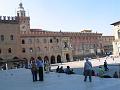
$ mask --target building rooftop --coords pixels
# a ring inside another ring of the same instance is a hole
[[[115,22],[109,25],[116,25],[120,23],[120,21],[116,21],[118,22]]]

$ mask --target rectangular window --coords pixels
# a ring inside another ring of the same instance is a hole
[[[29,49],[31,54],[33,52],[33,48],[32,48]]]
[[[25,53],[25,48],[22,48],[22,52]]]
[[[4,41],[4,35],[1,35],[1,41]]]
[[[12,36],[11,34],[10,39],[13,40],[13,35]]]
[[[12,52],[10,47],[8,50],[8,53],[11,53]]]
[[[28,43],[29,41],[29,44],[32,44],[32,39],[29,39]]]
[[[2,51],[1,50],[0,48],[0,55]]]

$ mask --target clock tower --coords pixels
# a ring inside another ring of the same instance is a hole
[[[22,3],[20,3],[17,11],[17,16],[19,20],[20,27],[20,31],[29,31],[30,29],[30,17],[28,17],[26,16],[26,12],[25,11]]]

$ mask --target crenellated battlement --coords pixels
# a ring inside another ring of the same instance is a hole
[[[20,32],[21,36],[25,37],[23,36],[28,37],[26,36],[30,37],[28,36],[32,37],[30,36],[36,36],[37,37],[41,36],[45,37],[46,35],[46,37],[50,36],[54,37],[52,36],[61,37],[65,37],[76,36],[80,37],[79,36],[81,37],[90,36],[94,37],[92,36],[100,36],[103,34],[99,33],[88,33],[74,32],[55,32],[49,31],[45,31],[41,29],[40,29],[37,31],[34,30],[34,29],[30,29],[33,31],[22,31]]]
[[[18,24],[19,22],[19,18],[17,16],[13,17],[9,16],[0,16],[0,23],[7,23],[14,24]]]

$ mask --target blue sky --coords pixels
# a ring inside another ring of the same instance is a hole
[[[110,24],[112,23],[120,20],[120,0],[0,0],[0,15],[3,16],[3,15],[8,16],[15,16],[19,3],[22,1],[24,7],[26,11],[26,14],[30,16],[31,20],[31,28],[40,28],[45,30],[54,31],[60,31],[61,28],[61,31],[70,32],[79,32],[84,29],[90,29],[94,32],[95,32],[103,33],[103,35],[113,35],[112,27]]]

